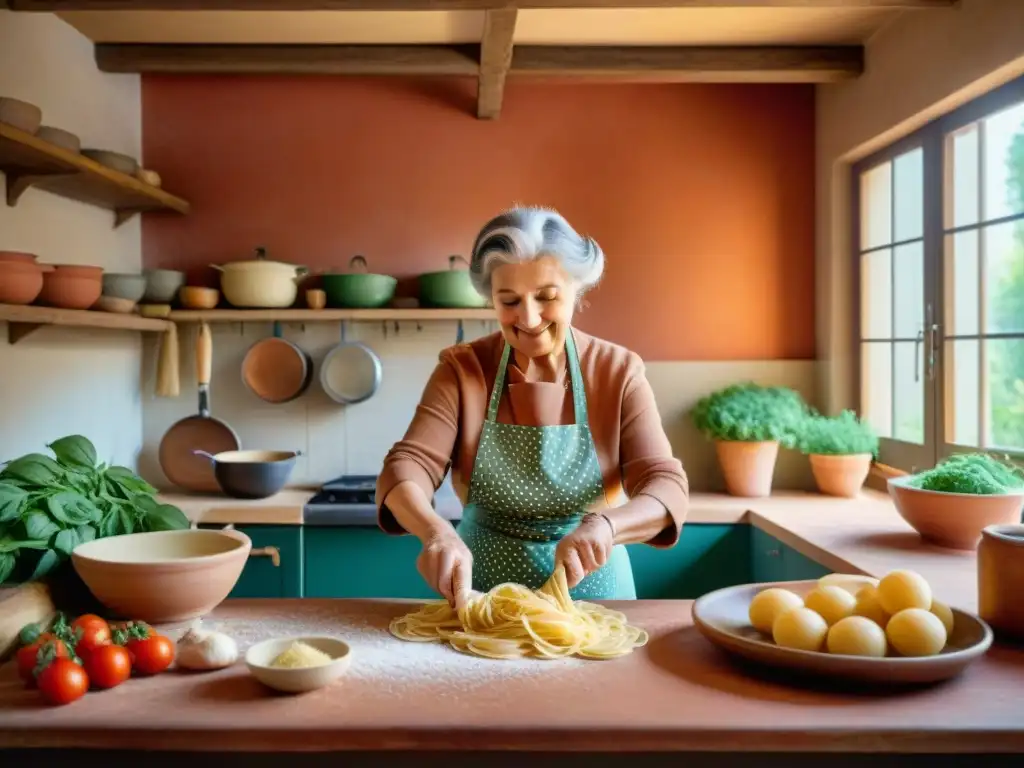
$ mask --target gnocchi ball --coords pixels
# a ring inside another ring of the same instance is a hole
[[[787,611],[778,616],[773,627],[772,633],[775,643],[781,647],[809,651],[820,651],[825,641],[829,628],[827,623],[821,615],[806,607],[798,607]]]
[[[880,602],[882,607],[888,614],[893,615],[907,609],[916,608],[928,611],[932,603],[932,591],[928,582],[918,573],[908,570],[897,570],[889,573],[880,581],[877,587]]]
[[[874,622],[884,629],[890,617],[882,607],[880,602],[877,587],[870,585],[866,585],[857,592],[853,615],[866,618]]]
[[[885,631],[876,623],[870,619],[854,615],[842,619],[830,628],[827,637],[827,648],[830,653],[835,654],[881,658],[886,655],[888,643]]]
[[[943,603],[933,599],[930,611],[938,617],[942,622],[946,631],[947,639],[952,635],[954,624],[954,618],[950,607]]]
[[[804,605],[817,613],[831,626],[852,614],[856,603],[856,599],[853,594],[839,586],[819,586],[807,595],[804,600]]]
[[[856,595],[859,590],[866,585],[877,586],[879,580],[865,575],[857,574],[829,573],[818,580],[818,587],[833,586],[838,586]]]
[[[771,635],[774,622],[781,613],[804,605],[803,600],[793,592],[780,588],[772,587],[759,592],[750,603],[748,615],[752,625],[759,631],[767,635]]]
[[[937,655],[944,648],[947,638],[946,631],[940,618],[928,610],[917,608],[909,608],[894,614],[886,626],[886,634],[890,643],[897,652],[904,656],[916,657]]]

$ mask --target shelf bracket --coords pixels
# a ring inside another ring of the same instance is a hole
[[[48,173],[17,173],[11,172],[7,173],[6,199],[8,207],[15,207],[23,194],[30,188],[39,183],[57,178],[64,178],[79,175],[75,173],[70,173],[59,171]]]
[[[42,326],[42,324],[32,323],[8,322],[8,341],[10,345],[14,345],[29,335]]]

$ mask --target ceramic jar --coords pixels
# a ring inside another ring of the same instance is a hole
[[[995,632],[1024,641],[1024,547],[1024,525],[1016,524],[987,526],[983,531],[977,554],[979,616],[989,624]]]
[[[294,304],[297,296],[299,280],[308,273],[306,268],[282,262],[267,260],[264,248],[257,248],[256,259],[210,266],[221,272],[220,284],[223,296],[233,306],[239,308],[287,308]]]

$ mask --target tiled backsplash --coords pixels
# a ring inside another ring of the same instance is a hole
[[[316,374],[306,393],[290,403],[275,405],[262,402],[246,388],[241,378],[241,364],[246,351],[253,343],[272,334],[272,323],[212,324],[213,350],[211,413],[234,428],[246,449],[302,450],[290,483],[316,485],[342,474],[377,474],[387,450],[403,435],[440,351],[456,341],[456,322],[347,323],[344,338],[364,342],[380,357],[383,369],[382,385],[371,399],[355,405],[340,405],[329,399],[319,385],[320,364],[328,350],[342,339],[339,323],[282,324],[283,335],[312,355]],[[814,400],[815,363],[811,361],[756,361],[748,362],[655,362],[647,370],[670,441],[686,467],[694,490],[714,489],[720,486],[712,447],[691,427],[685,413],[698,397],[720,386],[744,378],[793,386]],[[181,325],[179,335],[181,351],[181,394],[173,399],[154,396],[157,343],[147,340],[143,378],[144,442],[138,468],[155,485],[167,486],[156,457],[161,437],[174,422],[197,412],[194,342],[197,325]],[[776,477],[780,487],[809,487],[810,477],[805,458],[783,451]],[[496,327],[490,323],[466,321],[463,334],[467,340],[491,333]]]

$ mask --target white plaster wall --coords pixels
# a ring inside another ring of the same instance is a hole
[[[45,451],[45,444],[65,434],[80,433],[94,441],[101,459],[134,467],[142,436],[142,406],[139,386],[142,346],[138,333],[42,328],[13,346],[8,344],[6,326],[0,322],[0,462],[31,451]],[[141,156],[141,109],[139,76],[101,74],[94,64],[92,43],[52,14],[16,13],[0,10],[0,95],[31,101],[43,109],[45,123],[76,132],[86,147],[106,148]],[[141,267],[141,232],[137,218],[114,230],[112,213],[35,190],[28,190],[14,209],[0,201],[0,249],[34,251],[42,262],[101,265],[108,271],[138,272]]]
[[[949,9],[905,13],[873,37],[866,46],[866,71],[860,78],[846,83],[817,86],[816,315],[820,385],[823,407],[832,411],[854,406],[854,354],[851,323],[853,310],[850,204],[851,164],[958,106],[1024,73],[1024,0],[963,0]]]

